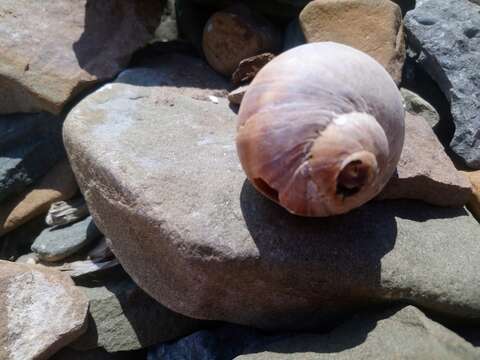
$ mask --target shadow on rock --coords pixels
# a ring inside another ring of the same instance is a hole
[[[272,319],[276,317],[291,323],[295,323],[295,317],[302,319],[304,328],[309,328],[308,322],[321,323],[325,326],[349,315],[353,308],[360,308],[383,302],[381,294],[384,290],[384,275],[382,269],[382,259],[396,246],[398,227],[398,219],[405,219],[417,222],[424,222],[430,219],[444,219],[468,215],[464,209],[455,209],[435,207],[419,202],[403,200],[389,201],[373,201],[347,214],[324,218],[309,218],[294,216],[256,191],[249,182],[245,181],[240,195],[241,209],[248,230],[258,249],[260,266],[275,285],[274,289],[281,292],[278,297],[289,297],[296,305],[295,310],[284,313],[271,314]],[[312,304],[323,304],[320,308]],[[311,308],[317,308],[313,314]],[[305,313],[301,313],[304,306]]]
[[[160,20],[162,5],[162,1],[145,0],[131,2],[120,0],[96,1],[88,0],[85,5],[84,31],[79,39],[72,45],[80,67],[99,79],[103,79],[112,77],[128,64],[131,56],[136,50],[148,42]]]
[[[394,247],[397,234],[394,208],[387,203],[372,203],[344,215],[325,218],[309,218],[294,216],[258,193],[249,182],[245,180],[240,197],[241,207],[246,225],[260,253],[260,261],[264,268],[287,293],[294,283],[291,296],[299,299],[299,304],[304,302],[305,308],[311,314],[303,318],[318,322],[319,318],[326,324],[337,319],[350,312],[354,303],[358,306],[366,305],[371,296],[370,290],[380,288],[381,266],[381,258]],[[313,304],[324,304],[316,310],[315,317],[311,313]],[[300,313],[281,314],[281,316],[295,318]],[[301,300],[302,290],[308,295],[308,300]],[[301,312],[300,305],[297,311]]]

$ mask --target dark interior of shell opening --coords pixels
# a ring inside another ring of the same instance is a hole
[[[278,191],[268,185],[263,179],[259,178],[254,178],[253,181],[254,185],[263,193],[268,197],[273,200],[277,202],[279,202],[279,196]]]
[[[361,189],[369,180],[369,172],[370,170],[368,165],[363,163],[361,160],[354,160],[347,164],[340,172],[337,178],[336,194],[343,197],[347,197],[352,196],[358,193]]]

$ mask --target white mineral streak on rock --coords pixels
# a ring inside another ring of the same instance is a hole
[[[57,342],[58,334],[64,331],[59,325],[63,324],[65,318],[69,318],[68,312],[73,304],[71,299],[61,285],[51,282],[40,272],[33,271],[19,274],[12,278],[7,290],[6,314],[7,318],[8,337],[12,340],[8,344],[8,351],[12,360],[22,360],[31,359],[38,355],[39,339],[42,344]],[[52,306],[52,298],[58,298],[61,297],[64,306]],[[41,340],[38,337],[39,333],[43,334]]]

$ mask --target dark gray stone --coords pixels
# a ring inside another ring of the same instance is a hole
[[[71,345],[76,350],[87,350],[100,347],[109,352],[129,351],[144,348],[160,342],[171,341],[187,335],[199,329],[204,322],[186,317],[171,311],[146,294],[127,276],[123,273],[107,277],[103,280],[97,280],[94,287],[81,286],[80,288],[89,298],[89,310],[90,320],[87,332]]]
[[[179,359],[202,360],[248,359],[257,360],[289,359],[296,360],[344,360],[371,359],[375,360],[392,359],[441,359],[445,360],[456,359],[478,359],[480,352],[466,341],[451,331],[426,317],[421,311],[411,305],[404,308],[398,307],[377,312],[366,312],[358,314],[330,332],[322,334],[318,333],[290,334],[265,334],[250,328],[228,325],[212,330],[202,330],[172,344],[160,344],[149,352],[149,360],[175,360]]]
[[[229,108],[227,99],[221,96],[221,87],[227,84],[197,59],[176,55],[161,58],[149,68],[131,69],[121,74],[115,83],[107,85],[86,98],[73,109],[65,122],[64,139],[74,172],[97,225],[111,241],[113,252],[137,284],[164,305],[177,312],[196,318],[227,321],[268,328],[309,328],[332,321],[364,305],[400,300],[419,305],[442,314],[480,321],[480,288],[471,284],[480,284],[480,228],[476,220],[463,209],[445,209],[411,201],[390,201],[374,202],[341,216],[315,219],[294,216],[256,192],[246,180],[235,150],[236,116]]]
[[[8,115],[0,116],[0,203],[9,197],[20,193],[49,171],[49,169],[65,155],[61,135],[62,119],[45,113],[17,115]]]
[[[65,226],[59,226],[45,229],[35,240],[31,247],[31,250],[39,255],[41,260],[48,261],[59,261],[73,254],[94,240],[100,237],[101,235],[91,217],[88,217],[83,220],[74,224]]]
[[[479,70],[480,66],[480,6],[467,0],[450,1],[446,0],[426,0],[406,15],[405,23],[410,45],[419,55],[417,61],[436,82],[451,104],[451,111],[455,126],[455,133],[450,145],[454,152],[462,158],[469,167],[480,169],[480,74]]]

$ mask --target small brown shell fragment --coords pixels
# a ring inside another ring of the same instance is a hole
[[[249,179],[259,191],[294,214],[306,216],[326,216],[345,213],[363,204],[377,195],[394,172],[401,153],[404,137],[404,111],[400,94],[394,82],[382,66],[369,56],[348,46],[330,42],[301,45],[282,54],[262,68],[248,88],[240,107],[237,140],[237,150],[242,165]]]

